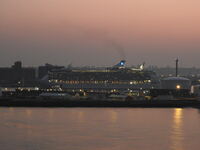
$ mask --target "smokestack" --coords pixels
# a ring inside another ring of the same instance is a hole
[[[178,75],[178,63],[179,61],[177,57],[176,62],[176,78]]]

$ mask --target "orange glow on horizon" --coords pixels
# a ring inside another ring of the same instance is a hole
[[[200,47],[199,43],[200,37],[200,32],[199,28],[200,24],[200,1],[194,0],[142,0],[57,0],[5,0],[1,0],[0,5],[0,38],[4,46],[0,47],[7,57],[3,58],[1,64],[5,64],[8,58],[12,58],[12,62],[17,59],[27,60],[28,64],[50,62],[60,64],[64,64],[68,60],[78,65],[82,64],[86,65],[94,63],[98,65],[106,64],[109,65],[113,64],[115,60],[111,62],[110,58],[122,59],[116,51],[116,46],[113,46],[110,41],[115,41],[116,45],[123,47],[128,57],[127,60],[132,64],[138,64],[144,61],[150,64],[160,64],[165,67],[169,62],[169,57],[177,55],[184,59],[190,66],[199,65],[198,56]],[[77,57],[81,53],[83,55],[77,63]],[[33,62],[37,58],[44,61]],[[47,58],[46,53],[52,55]],[[55,56],[60,59],[55,61]],[[94,57],[88,58],[89,54]],[[107,61],[102,61],[103,57]],[[106,52],[107,58],[104,57]],[[41,54],[41,58],[37,57]],[[68,58],[63,57],[68,55]]]

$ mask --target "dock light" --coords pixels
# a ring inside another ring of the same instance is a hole
[[[176,89],[180,89],[182,87],[180,85],[176,85]]]

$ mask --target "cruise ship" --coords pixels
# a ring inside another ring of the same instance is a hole
[[[154,71],[147,70],[144,68],[144,64],[137,68],[125,67],[126,61],[122,59],[119,63],[111,67],[106,68],[102,69],[97,68],[93,69],[78,69],[68,68],[52,70],[48,73],[48,81],[52,88],[56,88],[74,91],[81,90],[79,91],[100,92],[119,92],[123,91],[140,90],[147,90],[158,87],[158,79]]]

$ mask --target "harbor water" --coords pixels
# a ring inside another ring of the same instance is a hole
[[[200,110],[191,108],[24,108],[2,107],[0,109],[0,149],[7,150],[14,150],[12,149],[21,150],[192,150],[199,150],[200,146]]]

